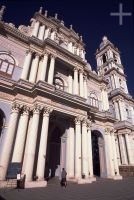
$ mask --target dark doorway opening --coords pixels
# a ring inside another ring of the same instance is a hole
[[[97,131],[93,131],[92,134],[92,148],[93,162],[93,172],[95,176],[100,176],[100,162],[99,149],[99,145],[98,141],[99,135]]]
[[[0,109],[0,138],[2,134],[2,131],[4,123],[5,116],[3,111]]]
[[[53,130],[50,132],[49,133],[47,147],[46,159],[45,174],[45,178],[50,177],[48,178],[52,178],[56,176],[55,175],[57,169],[60,164],[60,160],[61,144],[61,139],[62,133],[60,129],[58,128],[60,127],[55,126]],[[51,126],[52,126],[51,122],[50,125]]]

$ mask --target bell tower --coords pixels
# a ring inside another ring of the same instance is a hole
[[[121,61],[120,57],[120,53],[117,47],[116,47],[110,42],[106,36],[104,36],[100,45],[99,48],[96,53],[97,67],[97,71],[99,76],[103,76],[107,82],[107,89],[109,104],[109,109],[111,109],[115,116],[117,120],[122,121],[127,121],[130,123],[134,124],[134,109],[133,100],[131,96],[129,95],[127,85],[126,79],[126,75],[124,73],[124,68]]]
[[[126,80],[126,76],[124,73],[124,69],[122,63],[121,64],[120,54],[119,50],[110,42],[106,36],[105,35],[102,39],[102,41],[99,48],[96,53],[97,67],[98,75],[104,76],[106,81],[108,82],[107,88],[108,92],[108,93],[116,89],[120,90],[124,93],[128,94],[128,90]]]

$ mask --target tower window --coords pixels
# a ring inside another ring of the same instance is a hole
[[[106,55],[104,53],[102,57],[103,59],[103,63],[106,63]]]

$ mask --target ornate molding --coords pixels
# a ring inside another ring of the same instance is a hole
[[[21,105],[15,102],[15,103],[12,104],[11,112],[19,112],[21,107]]]
[[[37,104],[36,103],[33,109],[33,113],[38,113],[39,115],[41,108],[41,106]]]

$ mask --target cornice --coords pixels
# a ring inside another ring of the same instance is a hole
[[[131,95],[125,93],[119,89],[118,88],[108,93],[109,100],[111,100],[116,97],[122,97],[127,100],[129,101],[133,101],[133,99]]]
[[[115,48],[113,44],[109,43],[105,45],[102,49],[98,49],[96,53],[95,52],[96,57],[98,54],[103,54],[106,50],[107,49],[108,51],[109,48],[114,50],[116,52],[120,54],[120,52],[116,47]]]
[[[59,90],[55,89],[55,87],[45,82],[39,81],[38,83],[34,84],[27,81],[21,80],[21,79],[17,82],[10,79],[4,78],[5,77],[0,77],[0,90],[4,92],[13,95],[15,98],[18,94],[23,95],[24,95],[27,97],[31,97],[29,98],[35,99],[39,96],[40,97],[44,97],[52,100],[53,101],[81,110],[89,113],[95,116],[95,119],[99,119],[101,121],[112,121],[116,120],[114,119],[109,115],[106,115],[102,112],[99,111],[98,108],[93,107],[86,103],[86,99],[76,95],[70,94],[66,92]]]

